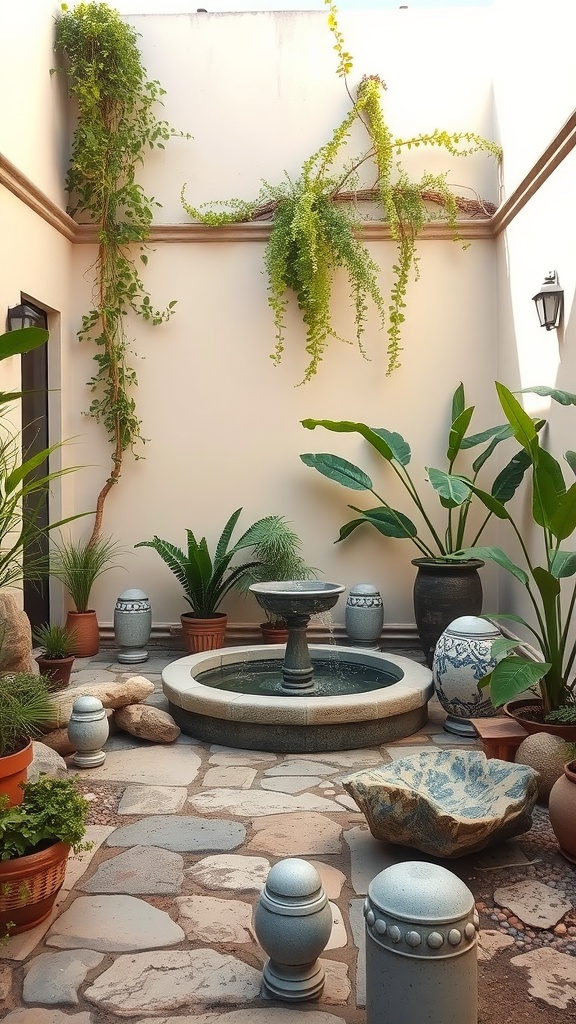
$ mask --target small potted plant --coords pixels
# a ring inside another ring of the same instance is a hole
[[[60,689],[68,686],[75,657],[76,649],[76,637],[65,625],[44,623],[33,632],[33,640],[40,648],[40,653],[36,658],[41,674],[51,680],[53,689]]]
[[[69,777],[57,778],[41,775],[37,781],[28,783],[23,788],[23,801],[16,807],[6,807],[6,797],[0,797],[0,932],[19,933],[33,928],[49,915],[64,880],[67,860],[71,847],[76,852],[90,848],[91,844],[82,842],[86,829],[89,805],[82,795],[75,779]]]
[[[301,554],[301,540],[282,516],[272,516],[257,522],[248,532],[253,556],[258,563],[244,573],[238,589],[245,594],[251,585],[256,583],[310,579],[316,576],[316,570],[305,562]],[[285,643],[288,637],[288,633],[285,619],[265,608],[266,620],[260,624],[263,641],[268,644],[275,643]]]
[[[89,608],[90,593],[95,582],[103,573],[114,567],[114,560],[122,548],[110,538],[99,537],[90,541],[63,541],[55,547],[55,552],[50,565],[50,573],[63,583],[75,606],[75,610],[67,613],[66,627],[74,635],[76,647],[75,651],[76,657],[90,657],[98,653],[100,644],[99,629],[96,612]]]
[[[44,676],[27,673],[12,673],[0,677],[0,795],[7,796],[10,806],[18,803],[23,799],[20,784],[26,780],[27,769],[32,760],[33,752],[32,738],[40,736],[44,724],[54,718],[54,707],[50,692],[50,682]]]

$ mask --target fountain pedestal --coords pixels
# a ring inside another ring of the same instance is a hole
[[[313,692],[315,688],[313,677],[313,669],[306,636],[306,630],[311,616],[302,614],[287,617],[288,638],[282,670],[282,689],[292,692]]]

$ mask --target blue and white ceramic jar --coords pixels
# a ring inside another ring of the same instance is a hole
[[[446,731],[464,736],[477,736],[469,719],[491,717],[498,714],[490,699],[489,690],[479,688],[479,682],[492,671],[499,659],[492,656],[492,642],[502,636],[498,628],[485,619],[474,616],[462,616],[452,621],[439,638],[435,650],[432,668],[435,691],[439,701],[448,714],[444,727]]]
[[[361,583],[350,587],[345,609],[345,629],[351,644],[370,649],[379,649],[384,616],[383,601],[377,588],[371,584]]]

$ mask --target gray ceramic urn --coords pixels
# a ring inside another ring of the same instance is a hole
[[[379,649],[384,616],[383,601],[377,588],[371,584],[359,583],[350,588],[345,610],[345,628],[351,645],[372,649]]]
[[[75,751],[72,762],[75,767],[84,768],[90,768],[97,767],[104,763],[106,755],[101,748],[109,736],[109,727],[106,712],[100,700],[92,695],[85,695],[78,698],[74,703],[67,729],[68,738]]]
[[[128,589],[118,597],[114,611],[114,632],[116,641],[121,649],[118,655],[118,662],[125,664],[135,664],[148,660],[148,653],[145,647],[150,637],[152,618],[151,604],[147,596],[141,589]]]

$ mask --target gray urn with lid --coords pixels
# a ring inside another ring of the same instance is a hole
[[[383,1024],[384,1020],[401,1024],[477,1024],[477,933],[479,926],[473,895],[466,885],[450,871],[438,865],[422,862],[403,862],[388,867],[371,881],[364,907],[366,930],[366,1024]]]
[[[91,768],[99,766],[104,763],[106,755],[101,748],[109,736],[109,727],[106,712],[100,700],[92,695],[85,695],[78,698],[74,703],[67,730],[68,738],[75,751],[72,762],[75,767],[84,768]]]
[[[360,583],[350,587],[345,610],[345,628],[351,645],[372,649],[379,649],[384,616],[383,601],[377,588],[371,584],[365,583]]]
[[[274,998],[289,1001],[303,1001],[317,999],[322,992],[325,978],[323,965],[317,959],[326,946],[332,930],[332,913],[318,873],[314,867],[304,860],[297,858],[288,858],[277,863],[270,871],[255,909],[254,924],[257,939],[270,958],[263,968],[263,990]]]
[[[131,588],[125,591],[118,597],[114,611],[114,630],[115,638],[121,650],[118,656],[118,662],[125,664],[134,664],[143,662],[148,659],[148,653],[145,647],[150,637],[152,622],[152,611],[149,599],[143,591],[135,588]]]

